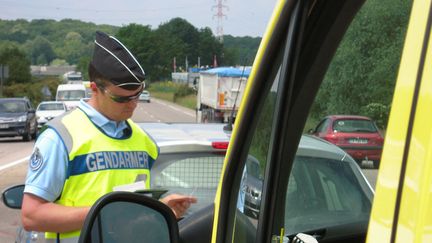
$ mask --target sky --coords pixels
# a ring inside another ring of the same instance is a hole
[[[5,20],[9,20],[24,19],[28,20],[37,19],[49,19],[60,20],[65,18],[78,19],[87,22],[92,22],[96,24],[108,24],[118,26],[123,26],[133,23],[144,25],[150,25],[153,29],[157,28],[160,24],[165,23],[173,18],[178,17],[185,19],[190,23],[197,28],[210,27],[215,35],[217,35],[218,20],[220,21],[224,35],[261,37],[265,30],[277,0],[150,0],[96,0],[94,1],[88,0],[0,0],[0,19]],[[221,1],[222,6],[221,11],[218,11],[218,2]],[[224,15],[220,19],[218,16],[218,12]]]

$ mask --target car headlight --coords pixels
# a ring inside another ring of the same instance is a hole
[[[27,116],[25,115],[18,117],[17,120],[19,122],[25,122],[27,120]]]
[[[44,117],[42,117],[44,116],[38,117],[38,121],[37,119],[38,123],[47,122],[47,119]]]

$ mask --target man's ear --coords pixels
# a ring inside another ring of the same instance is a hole
[[[95,82],[91,82],[90,85],[90,89],[91,87],[92,92],[96,92],[97,90],[97,86]]]

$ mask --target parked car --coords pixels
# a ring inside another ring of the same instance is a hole
[[[22,136],[24,141],[29,141],[36,137],[37,129],[37,121],[34,108],[32,106],[31,102],[26,98],[0,98],[0,137],[7,137]]]
[[[375,123],[371,118],[363,116],[343,115],[331,115],[322,119],[312,132],[312,134],[330,142],[345,150],[349,154],[361,165],[363,161],[373,161],[374,168],[378,168],[381,157],[384,139]]]
[[[146,90],[144,90],[139,97],[139,101],[141,101],[149,103],[151,102],[150,92]]]
[[[38,125],[38,129],[40,129],[45,123],[49,121],[55,117],[60,115],[66,112],[67,108],[63,102],[55,101],[42,101],[38,106],[36,110],[37,121]]]

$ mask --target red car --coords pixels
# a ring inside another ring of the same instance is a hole
[[[363,160],[372,161],[375,168],[378,168],[383,146],[384,139],[373,120],[364,116],[342,115],[331,115],[326,117],[320,122],[312,133],[312,134],[328,141],[338,146],[344,150],[356,160],[361,166]]]

